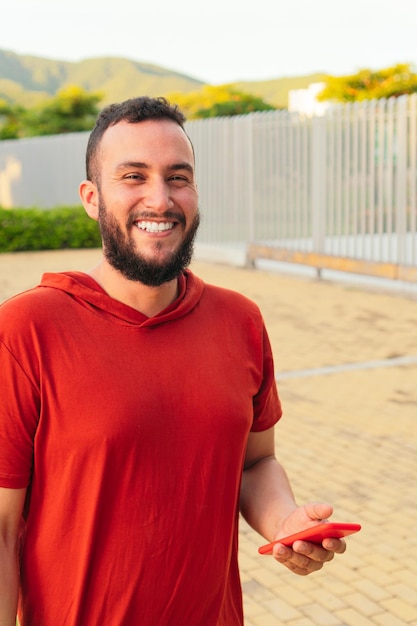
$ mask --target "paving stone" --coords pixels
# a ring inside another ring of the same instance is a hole
[[[264,612],[263,614],[253,618],[252,619],[254,626],[281,626],[286,622],[268,612]]]
[[[344,597],[345,602],[365,616],[370,617],[380,612],[380,608],[378,604],[361,593],[356,593],[352,594],[349,594]]]
[[[377,603],[382,600],[391,597],[392,593],[385,588],[377,584],[373,581],[368,579],[354,581],[353,585],[356,589],[365,595],[370,599]]]
[[[284,622],[290,619],[294,619],[303,616],[299,609],[295,608],[285,601],[278,598],[267,601],[263,603],[270,613],[282,620]]]
[[[407,622],[417,619],[417,607],[412,605],[405,601],[400,598],[390,598],[392,599],[383,600],[380,605],[382,606],[393,615]]]
[[[306,615],[312,624],[316,624],[322,626],[336,626],[340,623],[339,620],[333,612],[329,611],[319,603],[320,597],[316,603],[306,606],[302,608],[302,612]]]
[[[354,609],[345,609],[347,610],[338,611],[337,614],[338,618],[341,620],[344,626],[371,626],[375,624],[372,620],[362,615],[361,613]]]
[[[410,624],[414,623],[409,621],[405,622],[401,619],[398,618],[391,614],[385,612],[373,617],[375,624],[382,626],[404,626]]]
[[[412,587],[405,584],[398,583],[387,588],[392,595],[400,598],[409,604],[413,606],[417,607],[417,591],[416,586]],[[413,580],[414,584],[416,583],[416,580]],[[411,579],[409,583],[412,583]]]

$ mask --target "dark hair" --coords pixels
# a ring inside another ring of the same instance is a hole
[[[171,120],[183,128],[186,118],[176,105],[172,105],[163,97],[154,98],[144,96],[130,99],[123,102],[109,105],[102,110],[97,118],[95,125],[90,135],[87,146],[86,155],[86,171],[87,179],[91,181],[98,176],[97,165],[97,154],[100,142],[105,131],[110,127],[122,121],[126,121],[130,123],[138,123],[149,120]]]

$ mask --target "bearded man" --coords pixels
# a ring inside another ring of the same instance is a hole
[[[332,507],[324,502],[297,506],[283,468],[275,456],[274,427],[281,415],[269,341],[258,306],[237,293],[206,284],[188,269],[199,222],[198,199],[193,148],[185,131],[182,113],[164,99],[141,97],[105,108],[99,116],[86,150],[87,178],[80,185],[80,197],[89,216],[100,224],[104,251],[99,264],[88,272],[47,273],[38,287],[11,299],[0,308],[0,626],[14,626],[17,612],[21,626],[243,626],[242,597],[237,560],[239,512],[268,542],[313,525],[332,514]],[[291,547],[275,545],[272,556],[298,574],[309,574],[346,549],[343,540],[325,539],[321,545],[298,541]]]

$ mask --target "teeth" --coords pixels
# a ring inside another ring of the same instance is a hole
[[[161,232],[169,230],[174,227],[174,223],[170,222],[156,222],[142,221],[137,223],[138,228],[152,233]]]

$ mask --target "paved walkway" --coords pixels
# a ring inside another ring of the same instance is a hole
[[[295,576],[269,557],[257,555],[257,547],[264,541],[242,522],[240,559],[245,603],[246,626],[271,626],[283,624],[293,626],[384,626],[417,625],[417,301],[400,296],[286,276],[196,262],[193,269],[206,280],[241,291],[259,303],[266,320],[275,356],[278,384],[284,407],[284,416],[277,428],[277,454],[286,467],[300,503],[310,500],[329,500],[335,507],[334,520],[362,523],[361,533],[348,538],[348,551],[320,572],[305,578]],[[0,299],[37,282],[42,270],[87,269],[98,259],[96,250],[83,252],[0,255]]]

